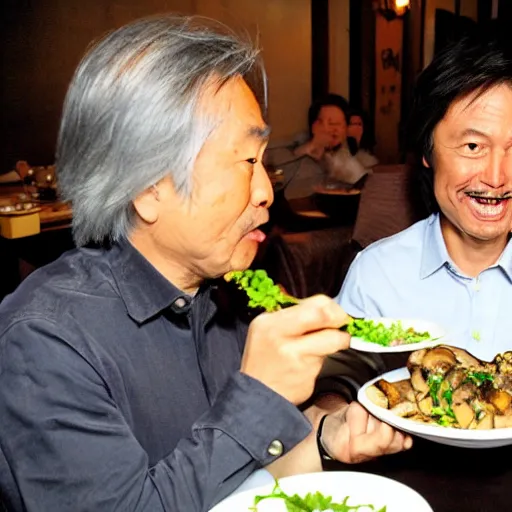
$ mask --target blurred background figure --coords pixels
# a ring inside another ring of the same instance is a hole
[[[366,112],[359,108],[351,108],[347,130],[347,137],[349,141],[354,141],[357,149],[355,155],[355,156],[363,166],[365,169],[369,170],[380,162],[378,160],[373,153],[373,149],[375,145],[375,139]]]

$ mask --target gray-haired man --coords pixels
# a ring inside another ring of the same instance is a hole
[[[247,330],[217,299],[211,280],[230,270],[248,268],[264,235],[257,227],[266,222],[273,192],[261,161],[269,132],[256,99],[253,77],[263,73],[256,50],[229,34],[199,26],[191,19],[160,17],[134,23],[107,36],[88,53],[75,73],[65,103],[57,153],[58,178],[64,196],[73,202],[75,240],[80,247],[29,277],[0,307],[0,486],[9,511],[205,511],[232,491],[256,468],[269,465],[276,475],[321,467],[311,422],[316,425],[320,412],[318,404],[302,414],[296,406],[310,397],[325,355],[347,347],[348,337],[335,328],[343,323],[346,314],[328,297],[314,297],[293,308],[257,317]],[[356,407],[334,400],[322,440],[327,452],[347,462],[404,449],[411,442]]]

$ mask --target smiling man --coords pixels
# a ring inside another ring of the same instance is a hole
[[[360,253],[352,265],[337,300],[349,314],[356,316],[386,316],[398,318],[418,318],[433,321],[446,328],[451,343],[465,347],[478,357],[490,359],[498,352],[512,349],[512,319],[509,306],[512,302],[512,246],[509,241],[512,224],[512,55],[508,41],[486,35],[478,37],[469,37],[451,46],[438,55],[420,76],[416,87],[411,128],[429,200],[435,211],[429,218],[394,236],[375,243]]]

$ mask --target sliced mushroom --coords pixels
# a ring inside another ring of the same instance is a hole
[[[477,391],[477,386],[470,382],[468,382],[463,384],[453,392],[452,399],[454,404],[459,404],[474,397]]]
[[[475,414],[473,408],[466,402],[462,402],[457,404],[453,404],[452,409],[454,413],[456,419],[458,423],[463,429],[467,429],[471,423],[475,418]]]
[[[403,401],[390,409],[395,415],[402,417],[409,417],[418,414],[419,411],[416,402]]]
[[[420,349],[422,350],[417,350],[411,353],[408,359],[407,364],[407,368],[411,369],[416,366],[420,366],[422,363],[423,358],[427,353],[427,349]]]
[[[438,347],[428,350],[427,354],[423,357],[422,364],[423,367],[430,372],[435,373],[445,373],[455,366],[457,362],[455,355],[451,350],[445,347]]]
[[[373,385],[366,388],[366,394],[369,400],[376,405],[383,408],[387,409],[389,404],[388,399],[384,393],[379,389]]]
[[[388,400],[388,407],[391,409],[402,401],[402,397],[398,388],[394,384],[382,379],[378,380],[375,385],[385,394]]]
[[[416,397],[415,392],[411,384],[411,379],[406,379],[399,381],[393,383],[398,390],[403,400],[407,400],[413,402],[415,402]]]
[[[448,348],[455,356],[458,362],[462,366],[465,368],[478,368],[482,367],[482,361],[481,361],[473,356],[465,350],[461,349],[457,347],[449,346],[441,346],[444,348]]]
[[[449,371],[445,378],[446,382],[450,385],[451,389],[457,389],[463,383],[466,378],[466,373],[464,369],[458,368],[454,368]]]
[[[427,416],[431,416],[432,414],[433,402],[432,397],[428,396],[418,402],[418,406],[421,413]]]
[[[411,383],[413,388],[419,393],[426,395],[429,391],[429,387],[427,383],[423,377],[421,369],[419,367],[415,367],[412,371],[411,376]]]

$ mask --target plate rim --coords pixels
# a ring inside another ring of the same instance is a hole
[[[434,512],[426,498],[415,489],[404,483],[392,478],[377,474],[357,471],[343,471],[320,471],[304,473],[280,478],[278,480],[280,484],[286,484],[293,480],[309,479],[321,476],[331,478],[347,478],[380,480],[385,485],[394,485],[413,495],[418,501],[415,506],[420,504],[427,508],[423,512]],[[253,494],[255,495],[261,492],[265,492],[273,487],[274,483],[270,483],[252,488],[239,493],[228,496],[212,508],[209,512],[216,512],[218,506],[231,498],[240,497]],[[305,490],[305,492],[314,492],[311,490]]]
[[[409,419],[397,416],[388,410],[382,408],[370,401],[366,394],[366,389],[379,380],[384,379],[390,382],[394,382],[410,377],[410,373],[406,366],[385,373],[365,383],[359,390],[357,396],[357,401],[367,409],[376,418],[397,428],[419,436],[435,437],[460,441],[488,442],[506,440],[510,440],[512,445],[512,427],[497,429],[480,430],[456,429],[446,427],[422,424]]]

